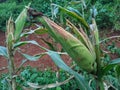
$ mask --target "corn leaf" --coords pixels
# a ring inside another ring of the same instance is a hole
[[[80,1],[72,1],[68,3],[72,5],[80,4],[82,2]]]
[[[58,7],[59,7],[60,10],[65,13],[71,16],[76,19],[83,25],[87,28],[85,29],[89,29],[89,25],[87,23],[84,19],[85,18],[83,18],[74,12],[64,8],[58,5],[54,4],[51,4]]]
[[[14,48],[16,48],[20,46],[22,46],[26,44],[33,44],[39,46],[39,45],[36,41],[32,40],[30,41],[24,41],[18,42],[14,44]]]
[[[41,28],[39,29],[40,28],[34,30],[36,31],[33,31],[37,34],[41,34],[39,35],[44,34],[48,33],[48,32],[46,28]]]
[[[120,62],[120,58],[116,58],[118,59],[114,59],[109,62],[109,64],[119,64]]]
[[[16,48],[20,46],[22,46],[26,44],[32,44],[37,46],[41,48],[42,49],[47,51],[48,49],[43,47],[36,42],[37,41],[32,40],[30,41],[24,41],[18,42],[13,45],[14,48]]]
[[[20,38],[21,37],[27,36],[34,33],[34,30],[30,30],[29,32],[24,32],[20,34]]]
[[[21,53],[26,59],[32,61],[36,61],[44,55],[46,54],[43,53],[42,55],[42,53],[38,55],[39,54],[32,56],[27,54]]]
[[[40,27],[34,30],[29,30],[31,31],[21,33],[20,37],[27,36],[34,33],[42,35],[40,34],[46,34],[48,31],[44,28]]]
[[[86,0],[81,0],[82,3],[85,9],[87,8],[85,1]]]
[[[27,15],[27,8],[23,9],[23,10],[18,17],[15,22],[15,29],[14,34],[15,40],[18,40],[20,37],[20,35],[23,29],[24,25],[26,21]],[[28,6],[29,8],[30,3]]]
[[[7,59],[8,56],[6,47],[2,46],[0,46],[0,55],[6,57]]]
[[[78,10],[71,7],[67,7],[67,9],[71,11],[76,13],[77,14],[82,17],[82,15]]]
[[[56,46],[53,45],[53,43],[51,43],[43,39],[42,39],[49,47],[50,50],[56,51],[57,50]]]
[[[53,51],[50,51],[50,49],[47,53],[52,59],[55,64],[60,68],[75,76],[76,80],[78,80],[80,87],[81,90],[92,90],[90,86],[89,86],[87,81],[85,80],[83,76],[82,76],[76,72],[74,71],[65,64],[61,58],[59,54]]]

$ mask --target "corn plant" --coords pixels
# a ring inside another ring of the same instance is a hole
[[[10,18],[7,23],[6,26],[6,30],[7,28],[6,33],[6,47],[2,46],[0,46],[0,55],[4,56],[7,60],[8,64],[9,75],[7,79],[8,84],[9,88],[9,90],[16,90],[17,86],[16,79],[15,80],[16,76],[16,72],[17,74],[15,64],[14,55],[16,51],[16,49],[15,44],[19,42],[21,32],[22,32],[27,16],[27,9],[25,8],[21,13],[18,18],[17,18],[15,22],[13,20],[10,16]]]
[[[44,16],[40,17],[37,17],[37,21],[38,20],[45,26],[48,31],[48,32],[56,41],[60,43],[63,48],[67,53],[76,63],[83,71],[87,71],[88,73],[92,74],[95,80],[96,84],[95,89],[98,90],[104,90],[109,88],[110,86],[108,85],[107,87],[107,83],[104,80],[105,76],[106,78],[109,73],[108,72],[112,69],[116,68],[116,66],[118,67],[119,62],[120,64],[120,58],[113,60],[109,61],[107,64],[103,61],[101,59],[101,54],[100,43],[99,34],[95,19],[95,14],[95,10],[96,10],[94,6],[92,10],[93,15],[92,20],[92,24],[89,25],[85,20],[84,18],[80,16],[76,13],[60,6],[53,4],[58,7],[60,11],[68,15],[77,20],[78,20],[78,25],[79,27],[79,23],[83,26],[85,30],[80,26],[80,28],[76,27],[73,23],[68,20],[66,20],[67,25],[71,28],[72,32],[74,32],[74,35],[67,31],[59,25],[55,23],[55,22]],[[58,63],[60,59],[55,56],[51,58],[54,60],[53,61],[60,67],[60,65]],[[80,89],[83,90],[87,90],[92,89],[88,84],[89,89],[81,86]],[[90,35],[89,35],[85,32],[86,30],[90,32]],[[63,69],[67,71],[66,69],[66,66],[65,68],[61,67]],[[115,89],[119,88],[117,86],[117,88],[113,87]],[[79,80],[77,77],[76,79],[79,81]],[[71,72],[68,71],[70,74]],[[91,37],[93,38],[90,38]],[[118,72],[118,69],[117,70]],[[75,76],[76,78],[76,75]]]
[[[8,88],[6,89],[11,90],[17,90],[17,86],[16,79],[18,70],[22,67],[21,66],[23,63],[22,63],[19,68],[16,68],[15,66],[15,62],[14,58],[15,54],[18,49],[19,46],[21,46],[20,40],[22,31],[23,31],[24,25],[26,21],[27,17],[27,8],[25,8],[20,14],[16,20],[15,22],[11,17],[10,17],[8,21],[7,20],[6,29],[7,29],[6,32],[6,47],[4,46],[0,46],[0,55],[5,57],[8,63],[8,66],[7,66],[9,73],[7,77],[5,79],[6,86],[8,86]],[[31,41],[26,41],[26,45],[28,43],[32,43],[32,41],[30,42]],[[29,7],[29,6],[30,5],[26,6]]]
[[[29,87],[21,86],[20,88],[17,86],[19,86],[17,82],[16,83],[16,78],[19,76],[17,72],[20,70],[21,70],[22,65],[28,60],[32,61],[36,61],[37,60],[44,55],[49,55],[58,66],[64,70],[75,76],[75,77],[78,81],[81,88],[82,89],[87,88],[89,90],[91,89],[88,85],[86,80],[84,80],[84,77],[80,75],[76,72],[74,71],[63,62],[59,54],[64,54],[59,52],[53,51],[52,51],[40,45],[35,41],[34,40],[30,41],[21,41],[21,37],[23,37],[33,33],[39,33],[39,34],[43,33],[47,33],[47,30],[42,27],[40,27],[35,30],[31,30],[28,32],[24,32],[23,30],[27,17],[27,12],[29,8],[29,4],[20,14],[16,20],[15,22],[10,16],[10,18],[7,23],[6,28],[7,26],[6,35],[6,47],[4,46],[0,46],[0,55],[5,57],[8,62],[8,69],[9,73],[5,78],[4,80],[7,87],[4,89],[13,90],[22,89],[26,89],[28,88],[30,90],[32,88],[39,88],[43,89],[56,87],[66,83],[71,79],[74,77],[72,76],[70,77],[66,80],[62,82],[58,83],[59,82],[51,84],[50,85],[38,86],[31,82],[27,82],[27,85],[31,87]],[[29,43],[33,44],[46,51],[47,52],[41,53],[39,53],[33,56],[23,53],[22,52],[19,47],[26,44],[30,44]],[[14,57],[16,52],[17,51],[25,57],[25,58],[21,64],[17,67],[15,67],[15,61]]]

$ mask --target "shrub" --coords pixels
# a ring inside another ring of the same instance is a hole
[[[11,15],[13,18],[16,18],[19,14],[23,7],[23,5],[20,5],[20,6],[16,4],[18,3],[14,2],[7,2],[5,3],[0,3],[0,19],[1,17],[0,24],[0,30],[1,30],[5,31],[5,27],[4,27],[6,24],[6,20],[8,20]]]
[[[108,1],[102,0],[98,1],[96,1],[95,6],[96,6],[98,10],[98,14],[96,20],[98,24],[99,27],[102,28],[109,28],[110,29],[111,28],[117,30],[119,30],[120,29],[119,24],[120,26],[119,22],[120,24],[119,20],[120,22],[119,17],[120,19],[120,13],[119,8],[120,10],[119,4],[120,2],[116,0],[108,0],[110,1],[106,0]]]
[[[6,24],[6,19],[7,21],[9,17],[12,16],[14,20],[16,18],[22,9],[23,7],[24,9],[24,6],[28,4],[28,3],[32,1],[32,3],[31,7],[35,8],[36,10],[40,11],[46,15],[49,16],[51,16],[51,5],[50,7],[51,2],[61,5],[65,6],[64,5],[70,0],[52,0],[54,1],[50,0],[52,1],[48,0],[7,0],[6,2],[2,3],[0,3],[0,20],[1,18],[0,23],[0,30],[5,31],[5,27],[4,27]]]

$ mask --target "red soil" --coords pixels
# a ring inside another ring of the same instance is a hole
[[[53,62],[50,57],[46,55],[47,56],[44,56],[37,61],[27,61],[24,65],[24,66],[28,66],[28,65],[33,67],[37,67],[38,69],[43,70],[47,68],[50,68],[54,70],[58,69]],[[30,44],[29,44],[21,47],[20,47],[22,52],[23,52],[30,55],[34,55],[38,53],[45,52],[42,50],[37,46]],[[42,38],[48,41],[52,42],[48,35],[46,34],[42,35],[38,35],[34,34],[26,38],[22,38],[23,42],[25,40],[34,40],[36,41],[41,45],[48,48],[48,46],[40,39]],[[22,55],[17,52],[15,55],[15,66],[19,67],[23,59],[24,59]],[[5,33],[0,31],[0,46],[5,46]],[[0,69],[4,67],[7,67],[7,60],[1,56],[0,57]],[[68,65],[70,65],[70,61],[71,62],[68,56],[62,56],[62,57]],[[7,69],[5,70],[0,70],[0,72],[6,72],[7,70]],[[57,45],[58,47],[59,50],[61,48],[59,44]]]
[[[58,69],[50,58],[49,56],[44,56],[37,61],[27,61],[24,65],[24,66],[28,66],[28,65],[33,67],[37,67],[38,69],[43,70],[47,68],[52,68],[50,69],[56,70]],[[41,38],[51,42],[53,42],[49,37],[47,34],[42,35],[38,35],[34,34],[26,38],[22,38],[23,42],[25,40],[34,40],[36,41],[41,45],[47,48],[49,48],[41,39]],[[38,53],[45,52],[38,47],[34,45],[30,44],[20,47],[22,51],[23,52],[27,54],[33,55]],[[15,66],[19,67],[23,59],[24,59],[23,56],[22,56],[17,52],[15,55]],[[105,37],[108,37],[118,35],[120,34],[120,31],[109,33],[106,34],[103,30],[103,33],[101,30],[100,34],[100,38],[101,36],[104,40]],[[0,46],[5,46],[5,33],[0,31]],[[0,69],[3,67],[7,67],[7,60],[1,56],[0,57]],[[108,43],[108,45],[112,43],[111,42],[115,41],[118,48],[119,47],[120,49],[120,39],[111,39]],[[69,57],[67,56],[62,56],[62,57],[67,64],[70,65],[71,61]],[[113,59],[118,57],[118,55],[112,55],[111,53],[111,58]],[[58,43],[57,45],[58,49],[59,52],[61,48],[61,47]],[[6,72],[7,70],[7,69],[5,70],[0,70],[1,74],[2,72]],[[103,49],[106,49],[106,46],[102,45],[104,46],[101,45]],[[108,30],[107,32],[109,32]]]
[[[100,37],[104,39],[109,37],[116,36],[120,36],[120,31],[117,31],[108,30],[104,31],[101,31],[100,33]],[[116,45],[119,49],[120,47],[120,38],[114,38],[110,39],[106,42],[108,43],[103,44],[102,42],[101,47],[102,49],[109,52],[107,49],[108,44],[109,45],[112,45],[113,41],[115,43],[115,47]],[[111,58],[111,60],[112,60],[116,58],[119,58],[120,55],[116,54],[109,53],[111,54],[109,54]]]

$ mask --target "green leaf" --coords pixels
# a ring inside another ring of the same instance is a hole
[[[20,37],[28,36],[29,35],[34,33],[34,30],[30,30],[29,32],[25,32],[21,33]]]
[[[80,4],[82,2],[80,1],[73,1],[69,2],[69,4],[76,5],[76,4]]]
[[[14,31],[15,40],[18,40],[20,37],[20,35],[22,31],[27,18],[27,8],[23,9],[23,10],[18,17],[15,22],[15,33]],[[28,8],[30,5],[29,3]]]
[[[50,50],[56,51],[56,47],[52,44],[54,43],[51,43],[43,39],[42,39],[49,47]]]
[[[58,11],[59,13],[59,11],[58,7],[55,7],[54,5],[52,12],[53,16],[55,16],[56,18]]]
[[[76,13],[77,14],[82,17],[82,15],[78,10],[71,7],[67,7],[67,9],[71,11]]]
[[[44,55],[46,55],[44,53],[37,55],[32,56],[27,54],[21,53],[25,58],[31,61],[36,61]]]
[[[116,58],[118,59],[114,59],[109,62],[109,64],[120,64],[120,58]]]
[[[103,73],[102,76],[106,74],[109,70],[113,69],[116,65],[120,64],[120,58],[116,58],[118,59],[111,60],[108,65],[103,68],[102,73]]]
[[[25,32],[21,33],[20,37],[27,36],[34,33],[39,34],[46,34],[48,32],[47,29],[40,27],[34,30],[30,30],[29,32]]]
[[[115,67],[115,71],[118,79],[120,80],[120,65],[118,65]]]
[[[0,46],[0,55],[6,57],[7,59],[8,56],[6,47],[2,46]]]
[[[87,8],[85,1],[86,0],[81,0],[82,3],[85,9]]]
[[[83,76],[82,76],[76,72],[74,71],[64,63],[60,56],[57,52],[51,51],[49,50],[47,53],[52,59],[57,66],[62,69],[75,76],[76,80],[78,80],[80,87],[81,90],[92,90],[90,86],[89,86],[87,81],[85,80]]]
[[[60,87],[56,87],[56,90],[62,90],[62,88]]]
[[[39,56],[35,57],[37,56],[31,56],[27,54],[22,54],[25,58],[31,61],[36,61],[41,57]]]
[[[24,41],[18,42],[13,45],[14,48],[16,48],[23,45],[28,44],[32,44],[37,46],[41,48],[42,49],[47,51],[48,49],[43,47],[36,42],[37,41],[32,40],[30,41]]]
[[[85,29],[89,29],[89,25],[87,23],[84,19],[85,18],[83,18],[74,12],[64,8],[58,5],[54,4],[51,4],[58,7],[59,7],[60,10],[65,13],[69,15],[70,16],[71,16],[76,19],[82,24],[87,28]]]
[[[24,41],[18,42],[14,44],[14,48],[16,48],[23,45],[28,44],[33,44],[39,46],[39,45],[36,41],[32,40],[30,41]]]
[[[37,73],[33,73],[30,78],[30,80],[34,80],[38,77],[39,77]]]
[[[33,31],[37,34],[44,34],[48,33],[48,30],[44,28],[38,28]]]
[[[63,23],[63,26],[66,22],[64,16],[64,12],[60,11],[60,21],[62,25]]]

